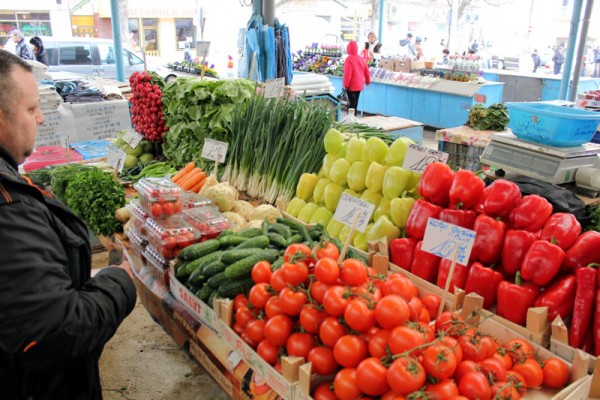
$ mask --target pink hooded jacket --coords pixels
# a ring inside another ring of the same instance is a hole
[[[358,55],[358,46],[356,41],[350,41],[347,46],[347,51],[348,55],[344,63],[343,86],[344,88],[348,88],[349,91],[362,91],[364,88],[364,84],[370,84],[370,74],[369,69],[364,59]]]

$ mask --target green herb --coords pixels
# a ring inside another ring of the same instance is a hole
[[[475,104],[470,111],[468,117],[466,124],[476,130],[486,130],[501,131],[505,130],[509,122],[509,116],[507,108],[502,103],[495,103],[486,108],[486,107],[481,104]]]
[[[591,209],[591,220],[589,224],[585,227],[585,230],[594,230],[600,232],[600,206],[596,206],[592,208]]]
[[[66,203],[66,199],[65,194],[69,183],[73,176],[83,170],[91,169],[96,167],[86,165],[74,164],[70,165],[60,165],[55,167],[52,172],[51,181],[52,192],[54,195],[65,203]]]

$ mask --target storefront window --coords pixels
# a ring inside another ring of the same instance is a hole
[[[158,26],[158,20],[156,19],[143,19],[143,26],[146,27],[154,27]]]
[[[196,41],[195,38],[195,31],[192,18],[188,18],[184,19],[175,19],[176,31],[176,37],[177,49],[183,49],[186,42],[190,44],[190,48],[195,48]]]
[[[139,26],[139,20],[136,18],[131,18],[129,19],[128,20],[128,29],[130,33],[129,35],[130,45],[132,49],[136,51],[140,51],[140,47]]]
[[[5,44],[8,39],[10,39],[10,32],[14,29],[20,29],[26,37],[39,36],[52,36],[52,32],[50,20],[50,14],[47,12],[22,12],[18,11],[14,12],[4,11],[0,11],[0,46]]]

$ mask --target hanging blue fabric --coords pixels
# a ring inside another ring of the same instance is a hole
[[[264,81],[263,69],[261,61],[262,55],[261,35],[260,28],[262,25],[262,17],[257,14],[253,14],[248,23],[245,36],[245,44],[246,64],[243,76],[251,80],[258,81],[256,82]]]
[[[274,80],[276,77],[275,40],[274,28],[267,25],[263,25],[261,34],[262,32],[263,53],[261,54],[264,67],[264,81]]]

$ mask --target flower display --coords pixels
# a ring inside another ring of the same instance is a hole
[[[214,68],[214,64],[210,64],[210,66],[208,62],[201,62],[197,57],[190,62],[186,61],[176,61],[171,63],[167,63],[167,67],[176,71],[180,71],[185,72],[201,75],[204,69],[204,75],[216,78],[219,76]]]

